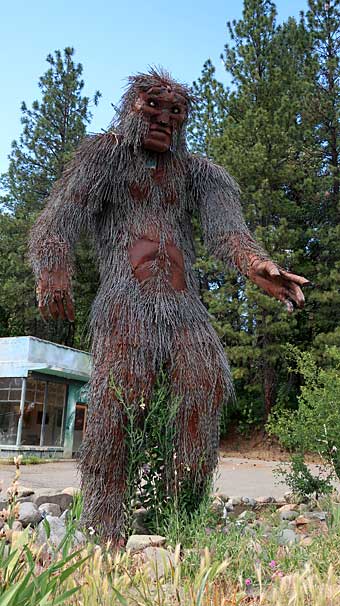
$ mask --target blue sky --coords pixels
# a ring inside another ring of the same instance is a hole
[[[226,22],[241,17],[243,2],[239,0],[231,2],[219,0],[164,0],[155,1],[142,0],[57,0],[13,0],[2,3],[0,29],[1,82],[0,121],[1,142],[0,151],[0,172],[7,170],[11,141],[21,135],[20,106],[23,99],[30,106],[34,99],[39,98],[38,79],[47,68],[46,59],[47,53],[72,45],[76,50],[75,60],[80,61],[84,68],[85,91],[90,97],[97,88],[103,95],[98,107],[93,109],[94,117],[89,130],[94,132],[106,127],[112,116],[111,103],[117,103],[121,95],[125,77],[132,73],[146,70],[149,64],[162,65],[171,71],[177,79],[190,83],[199,76],[205,59],[211,58],[216,67],[219,79],[223,81],[227,79],[219,57],[227,40]],[[289,15],[298,16],[300,11],[306,9],[306,0],[277,0],[278,21],[284,21]]]

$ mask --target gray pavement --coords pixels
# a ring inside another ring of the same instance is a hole
[[[224,457],[220,459],[215,481],[215,490],[230,496],[251,496],[255,497],[264,496],[282,497],[288,489],[285,485],[277,484],[272,472],[279,464],[278,462],[236,458]],[[75,461],[66,461],[36,465],[26,465],[21,467],[20,484],[33,489],[44,488],[60,490],[70,486],[79,487],[79,479]],[[0,478],[3,482],[3,495],[14,476],[14,466],[0,464]]]

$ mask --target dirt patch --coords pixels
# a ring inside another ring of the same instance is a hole
[[[227,437],[222,438],[220,444],[220,455],[228,457],[240,457],[248,459],[257,459],[267,461],[290,461],[291,453],[282,447],[276,438],[267,434],[263,429],[254,430],[248,435],[243,435],[238,431],[236,426],[231,426]],[[307,462],[315,463],[317,464],[321,462],[319,457],[314,454],[309,454],[305,457]]]

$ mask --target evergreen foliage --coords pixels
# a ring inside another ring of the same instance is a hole
[[[313,347],[322,357],[325,344],[339,343],[339,228],[337,221],[339,205],[339,1],[309,1],[309,11],[298,22],[292,18],[282,25],[277,24],[275,3],[270,0],[245,0],[242,18],[227,25],[231,42],[225,46],[222,58],[231,83],[229,91],[215,80],[214,66],[209,61],[204,64],[201,78],[195,84],[196,95],[206,100],[197,106],[192,127],[191,144],[195,150],[205,153],[227,169],[239,181],[243,194],[243,207],[246,220],[258,239],[280,265],[308,278],[315,284],[314,290],[307,292],[306,308],[289,317],[280,304],[264,295],[260,290],[207,257],[201,247],[198,268],[203,290],[203,299],[215,318],[215,327],[222,339],[234,370],[237,394],[236,414],[241,423],[259,422],[262,416],[267,416],[275,402],[296,404],[300,377],[290,372],[285,361],[284,348],[288,341],[304,349]]]
[[[21,107],[23,129],[18,142],[13,140],[8,171],[1,178],[1,186],[4,193],[1,199],[2,211],[0,218],[0,279],[2,287],[0,293],[0,336],[13,336],[29,334],[68,344],[86,345],[82,329],[96,285],[96,274],[94,270],[88,243],[81,242],[77,262],[79,269],[75,290],[77,314],[75,335],[71,326],[61,321],[56,324],[52,321],[47,324],[42,321],[35,307],[34,281],[27,257],[27,243],[28,233],[37,215],[42,209],[53,184],[60,176],[73,151],[84,136],[92,117],[90,109],[91,100],[83,94],[82,65],[74,63],[74,48],[66,47],[63,52],[58,50],[47,56],[49,68],[39,80],[40,101],[34,101],[30,109],[24,101]],[[101,95],[97,90],[92,101],[96,106]]]

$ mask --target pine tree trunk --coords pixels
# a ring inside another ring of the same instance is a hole
[[[275,401],[276,383],[276,373],[274,368],[270,366],[266,366],[264,370],[264,394],[265,414],[265,418],[267,419],[271,411],[273,405]]]

